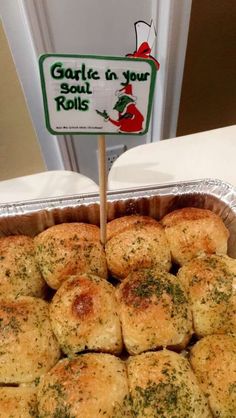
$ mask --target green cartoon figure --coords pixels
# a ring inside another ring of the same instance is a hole
[[[143,124],[144,118],[140,111],[138,109],[136,105],[136,98],[132,94],[132,84],[128,84],[118,91],[118,99],[113,109],[115,109],[118,113],[118,120],[115,120],[109,117],[109,116],[105,109],[103,112],[96,110],[96,112],[106,120],[110,122],[116,126],[119,127],[119,131],[124,133],[131,132],[129,133],[136,132],[141,132],[143,128]]]

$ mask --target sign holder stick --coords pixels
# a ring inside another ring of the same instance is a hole
[[[107,212],[107,187],[106,164],[106,146],[105,135],[99,135],[98,138],[99,165],[99,183],[100,205],[100,238],[102,245],[105,245],[106,241],[106,234]]]

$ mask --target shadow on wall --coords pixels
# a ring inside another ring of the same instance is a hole
[[[1,21],[0,22],[0,58],[1,66],[5,71],[1,71],[0,84],[1,97],[0,106],[0,129],[1,133],[0,140],[0,180],[4,180],[16,177],[35,173],[45,171],[46,169],[40,150],[37,139],[29,114],[23,93],[19,82],[14,64]]]
[[[225,1],[219,0],[192,0],[192,7],[184,74],[178,124],[177,135],[180,136],[236,124],[236,79],[235,75],[236,63],[236,0],[230,0]]]

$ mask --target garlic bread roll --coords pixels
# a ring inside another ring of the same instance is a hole
[[[157,352],[151,352],[145,353],[129,358],[128,363],[128,378],[131,397],[131,402],[133,406],[133,415],[137,418],[204,418],[212,418],[207,401],[202,392],[187,360],[179,354],[166,350]]]
[[[37,408],[37,389],[29,387],[0,387],[0,418],[27,418],[38,417]]]
[[[236,338],[228,335],[212,335],[204,338],[197,342],[191,351],[190,361],[194,371],[204,392],[208,398],[211,409],[214,417],[221,418],[235,418],[236,414]]]
[[[16,299],[8,297],[0,300],[0,384],[17,384],[31,382],[49,370],[58,360],[60,355],[59,346],[52,331],[49,315],[48,304],[43,300],[25,296]]]
[[[236,260],[227,256],[213,255],[208,256],[199,257],[192,260],[181,268],[178,273],[179,280],[189,288],[189,295],[193,314],[194,328],[196,334],[200,337],[206,336],[212,334],[216,334],[229,333],[236,334]]]
[[[107,226],[108,234],[108,240],[106,246],[106,253],[108,268],[112,275],[119,279],[123,279],[132,271],[139,268],[150,268],[160,264],[167,272],[171,266],[171,259],[169,246],[162,226],[152,218],[140,216],[131,216],[130,221],[126,217],[122,217],[110,222]]]
[[[122,346],[121,326],[117,312],[118,308],[114,293],[115,291],[114,287],[105,280],[94,275],[88,274],[73,276],[64,282],[54,296],[50,308],[50,316],[53,330],[63,351],[69,355],[86,350],[90,350],[108,352],[116,354],[120,353]]]
[[[36,262],[34,244],[33,238],[22,235],[10,236],[0,238],[0,297],[10,294],[14,296],[23,295],[28,296],[43,297],[45,294],[46,286]]]
[[[206,254],[215,254],[213,253],[223,254],[227,254],[227,243],[229,236],[229,232],[220,217],[211,211],[209,210],[189,207],[174,211],[166,215],[161,221],[161,222],[165,229],[166,234],[170,247],[173,261],[181,266],[195,257]]]
[[[73,359],[63,359],[52,369],[43,378],[39,386],[38,396],[40,417],[62,417],[85,418],[120,418],[130,416],[126,408],[126,404],[128,396],[128,385],[125,367],[122,361],[114,356],[107,354],[97,354],[93,353],[81,355]]]
[[[134,271],[121,283],[117,292],[124,343],[127,350],[130,354],[138,354],[145,351],[168,346],[179,350],[185,347],[189,342],[192,332],[192,317],[187,294],[184,288],[175,276],[159,269],[147,269]]]
[[[72,275],[84,273],[91,273],[107,279],[107,270],[105,253],[99,239],[99,229],[97,226],[83,223],[64,223],[49,228],[41,233],[35,238],[36,250],[36,257],[43,276],[49,286],[54,289],[58,289],[62,282]]]
[[[157,221],[153,218],[148,216],[136,215],[126,215],[128,216],[123,216],[119,218],[117,218],[107,223],[107,241],[114,237],[116,235],[122,232],[123,232],[131,227],[132,229],[136,224],[136,226],[142,224],[153,224],[155,225]]]

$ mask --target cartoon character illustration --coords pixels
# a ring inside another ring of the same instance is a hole
[[[105,120],[110,122],[114,125],[118,127],[120,132],[125,132],[123,133],[130,132],[141,132],[143,128],[143,124],[144,118],[142,114],[138,109],[136,105],[136,99],[132,93],[132,85],[127,83],[124,87],[117,92],[118,96],[118,99],[113,108],[118,111],[118,120],[112,119],[105,110],[101,112],[97,110],[96,111],[100,116],[104,117]]]
[[[159,69],[160,65],[159,63],[152,55],[154,44],[156,37],[156,32],[155,27],[153,22],[152,20],[150,25],[147,23],[143,21],[139,21],[135,23],[136,43],[136,49],[133,54],[128,54],[125,56],[129,57],[138,58],[151,59],[155,63],[157,70]]]

